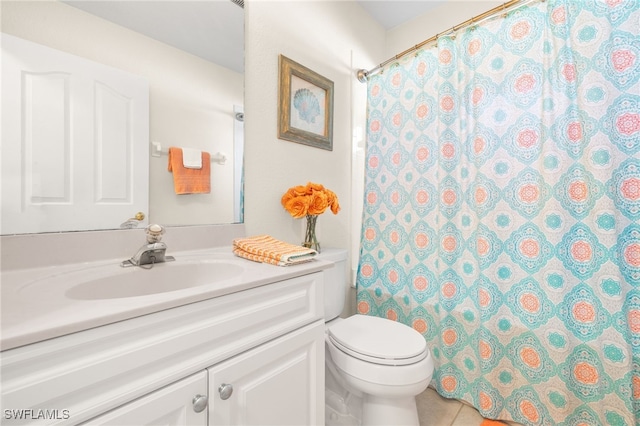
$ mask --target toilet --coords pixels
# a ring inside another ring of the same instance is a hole
[[[324,271],[325,357],[325,425],[419,425],[415,397],[426,389],[432,377],[434,366],[431,354],[422,335],[409,326],[384,318],[362,315],[355,315],[345,319],[339,318],[345,302],[347,267],[347,251],[339,249],[325,249],[316,258],[333,262],[336,266]]]

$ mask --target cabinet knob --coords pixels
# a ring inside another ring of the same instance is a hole
[[[199,413],[203,411],[207,406],[208,402],[208,397],[205,395],[201,395],[199,394],[194,397],[192,401],[193,405],[193,408],[196,413]]]
[[[233,386],[230,384],[226,384],[222,383],[218,389],[220,396],[221,400],[226,400],[232,395],[233,391]]]

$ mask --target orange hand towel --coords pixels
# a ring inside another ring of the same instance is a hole
[[[280,266],[287,266],[307,262],[313,260],[317,252],[312,249],[288,243],[274,238],[269,235],[260,235],[252,237],[233,239],[233,253],[237,256],[258,262],[269,263]]]
[[[202,152],[202,169],[193,169],[185,168],[183,164],[183,154],[181,148],[169,147],[169,154],[168,171],[173,173],[174,187],[176,194],[185,194],[210,193],[210,169],[211,165],[210,160],[210,154],[206,152]]]

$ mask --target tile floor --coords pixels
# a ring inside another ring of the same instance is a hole
[[[468,405],[457,400],[443,398],[433,389],[429,387],[421,394],[417,396],[416,400],[420,423],[421,426],[479,426],[484,419],[475,408]],[[510,422],[509,426],[520,426],[516,423]]]

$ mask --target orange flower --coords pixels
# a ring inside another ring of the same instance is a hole
[[[328,204],[333,214],[337,214],[339,212],[340,208],[337,195],[333,192],[329,190],[326,190],[326,192],[328,200]]]
[[[307,184],[307,186],[298,185],[289,189],[293,194],[297,196],[306,195],[310,195],[311,193]]]
[[[307,184],[307,188],[313,192],[317,192],[324,191],[325,189],[323,185],[315,183],[310,182],[308,183]]]
[[[300,197],[295,197],[288,200],[284,206],[287,211],[295,218],[299,218],[303,217],[307,214],[308,210],[309,202],[309,196],[298,196]]]
[[[285,192],[281,198],[281,205],[295,218],[300,218],[306,215],[317,215],[322,214],[328,207],[336,215],[340,209],[337,195],[320,184],[308,182],[306,186],[299,185],[291,188]]]
[[[291,188],[287,192],[285,192],[281,198],[281,204],[284,206],[292,199],[295,197]]]
[[[310,204],[308,210],[308,214],[315,215],[322,214],[327,209],[328,205],[329,207],[327,194],[324,192],[316,191],[311,195],[311,199]]]

